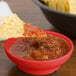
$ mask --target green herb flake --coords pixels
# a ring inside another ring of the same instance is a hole
[[[45,48],[47,48],[51,50],[51,47],[49,45],[45,45]]]

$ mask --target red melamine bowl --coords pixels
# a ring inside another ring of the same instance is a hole
[[[54,32],[50,31],[46,31],[48,35],[49,34],[55,35],[64,39],[69,43],[70,48],[69,52],[65,55],[59,58],[53,60],[43,61],[39,61],[25,60],[17,57],[11,54],[9,51],[10,46],[18,39],[20,38],[11,38],[6,41],[5,46],[5,51],[9,59],[13,62],[18,66],[18,68],[27,73],[35,75],[44,75],[52,73],[58,70],[61,66],[63,64],[71,57],[73,50],[74,46],[73,48],[73,44],[71,40],[65,36],[61,34]]]

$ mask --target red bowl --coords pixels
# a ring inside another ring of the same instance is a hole
[[[74,46],[73,48],[73,44],[71,40],[65,36],[61,34],[54,32],[50,31],[46,31],[47,34],[50,34],[55,35],[64,39],[69,43],[70,48],[69,52],[65,55],[59,58],[53,60],[43,61],[39,61],[25,60],[17,57],[11,54],[9,51],[10,46],[18,39],[20,38],[11,38],[6,41],[5,46],[5,51],[9,59],[13,62],[18,66],[18,68],[27,73],[35,75],[44,75],[52,73],[58,70],[61,66],[63,64],[71,57],[73,50]]]

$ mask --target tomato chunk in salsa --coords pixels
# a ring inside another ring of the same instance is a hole
[[[69,49],[70,49],[69,45],[67,41],[59,37],[52,35],[48,34],[47,37],[43,37],[42,39],[27,37],[21,38],[17,40],[13,43],[9,49],[10,53],[17,57],[24,59],[33,60],[42,61],[46,60],[50,60],[58,58],[64,56],[67,52],[68,54]]]

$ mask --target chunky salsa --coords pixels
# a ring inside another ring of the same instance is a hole
[[[63,39],[59,37],[52,35],[48,34],[47,37],[44,37],[40,39],[36,38],[28,37],[21,38],[17,40],[13,43],[9,49],[10,53],[17,57],[24,59],[33,60],[42,61],[55,59],[63,56],[64,56],[67,52],[68,54],[69,48],[70,50],[69,45],[66,40]]]

